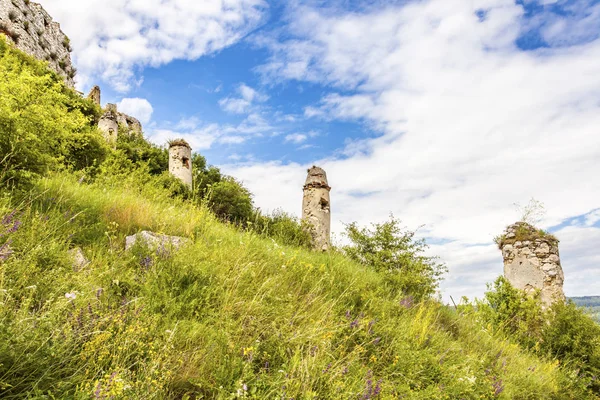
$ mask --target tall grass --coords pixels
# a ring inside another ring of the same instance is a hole
[[[508,338],[482,328],[473,315],[464,315],[435,301],[416,302],[395,292],[380,273],[367,269],[335,252],[318,253],[279,244],[252,232],[243,232],[217,221],[207,210],[172,198],[153,186],[81,184],[68,174],[42,179],[28,196],[19,199],[7,196],[0,199],[0,245],[11,249],[0,263],[0,397],[8,399],[27,398],[123,399],[227,399],[238,398],[275,399],[542,399],[591,398],[571,372],[551,360],[543,360],[523,350]],[[192,243],[181,249],[153,249],[139,244],[129,251],[124,251],[124,237],[143,229],[190,238]],[[68,251],[78,245],[92,262],[81,271],[74,271]]]

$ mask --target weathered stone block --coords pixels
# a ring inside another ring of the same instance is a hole
[[[151,248],[156,249],[161,247],[167,249],[174,249],[176,250],[187,244],[191,243],[191,240],[186,238],[153,233],[149,231],[142,231],[136,234],[126,237],[125,248],[127,250],[131,249],[139,241]]]

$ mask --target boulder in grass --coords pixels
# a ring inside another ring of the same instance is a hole
[[[177,250],[184,245],[191,243],[189,239],[176,236],[163,235],[148,231],[142,231],[134,235],[126,237],[125,249],[128,250],[132,248],[138,241],[157,251],[163,249],[167,251],[171,249]]]
[[[72,262],[73,269],[76,273],[82,270],[90,264],[90,262],[85,256],[81,248],[77,247],[77,248],[72,249],[68,252]]]

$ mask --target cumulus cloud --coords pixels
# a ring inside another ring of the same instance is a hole
[[[196,117],[184,118],[174,125],[167,122],[162,124],[171,127],[167,128],[162,126],[154,127],[148,130],[148,139],[154,143],[160,145],[164,145],[169,139],[181,138],[185,139],[191,146],[194,151],[210,149],[214,144],[240,145],[253,138],[256,138],[272,134],[275,128],[259,114],[249,114],[240,124],[226,124],[208,123]]]
[[[502,272],[500,252],[492,245],[493,237],[518,218],[513,205],[534,197],[546,204],[547,214],[541,227],[557,226],[567,219],[598,208],[600,185],[596,175],[600,168],[600,141],[597,134],[600,116],[600,39],[588,40],[574,45],[523,51],[515,44],[521,33],[530,28],[522,6],[511,0],[487,0],[475,3],[458,0],[425,0],[359,13],[300,6],[289,9],[289,26],[282,36],[264,36],[258,41],[272,52],[269,61],[257,70],[266,82],[305,81],[318,83],[329,88],[320,101],[304,110],[307,117],[365,122],[378,136],[352,142],[337,156],[315,161],[327,170],[332,190],[332,212],[335,231],[340,232],[343,222],[384,221],[391,210],[412,229],[425,224],[419,234],[446,245],[433,246],[448,263],[450,273],[443,290],[457,297],[481,295],[486,283]],[[268,208],[276,204],[299,214],[297,189],[302,186],[305,166],[268,163],[229,167],[228,172],[243,179],[255,195],[256,203]],[[585,240],[584,227],[576,234],[567,229],[556,233],[569,247],[597,254],[595,242]],[[573,271],[587,268],[573,251],[565,251],[563,263]],[[586,281],[585,285],[600,287],[597,274]],[[582,287],[568,286],[567,295],[583,293]],[[485,19],[476,13],[485,8]],[[273,185],[286,190],[272,191]]]
[[[224,111],[236,114],[243,114],[248,112],[253,109],[253,105],[264,102],[268,100],[268,96],[261,93],[243,83],[238,86],[236,91],[238,96],[224,98],[219,101],[219,105]]]
[[[292,134],[286,135],[285,140],[285,142],[293,142],[291,143],[299,144],[307,140],[308,136],[304,134],[298,133],[294,133]]]
[[[147,99],[137,98],[124,98],[116,105],[119,111],[138,119],[143,124],[147,124],[151,119],[153,112],[153,107]]]
[[[265,0],[85,0],[45,0],[43,5],[52,16],[61,23],[62,28],[70,38],[74,49],[74,59],[79,71],[78,87],[89,86],[93,80],[101,79],[117,90],[125,92],[140,81],[139,69],[148,66],[158,67],[177,59],[192,60],[219,50],[238,41],[261,23],[267,6]]]

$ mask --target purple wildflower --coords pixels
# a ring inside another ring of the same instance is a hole
[[[350,310],[347,310],[345,314],[345,316],[347,319],[351,319],[351,314]]]
[[[94,393],[94,395],[96,399],[100,399],[104,397],[103,396],[101,397],[102,386],[100,382],[98,382],[98,384]]]
[[[13,240],[9,240],[3,244],[0,248],[0,261],[4,261],[10,257],[13,253],[13,251],[10,246]]]
[[[368,325],[368,332],[369,334],[373,334],[373,325],[374,325],[376,321],[370,321]]]
[[[322,371],[322,373],[328,373],[332,366],[332,363],[329,363]]]
[[[382,380],[378,380],[378,381],[374,389],[373,394],[374,396],[378,396],[381,392],[382,388],[381,387]]]
[[[358,319],[353,320],[350,324],[350,328],[355,328],[359,326],[359,322]]]
[[[503,392],[504,388],[502,379],[500,379],[494,378],[494,381],[492,385],[494,390],[494,395],[497,397]]]
[[[411,296],[406,296],[408,297],[404,297],[400,302],[400,305],[405,308],[408,309],[413,307],[414,305],[414,298]]]
[[[143,257],[140,262],[140,266],[145,270],[147,270],[153,265],[153,261],[152,257],[148,256],[144,257]]]
[[[381,339],[381,337],[376,337],[373,342],[376,346],[377,345],[380,343]]]
[[[13,223],[13,220],[17,213],[17,210],[13,210],[10,214],[5,215],[2,219],[1,224],[5,226],[7,226]]]

